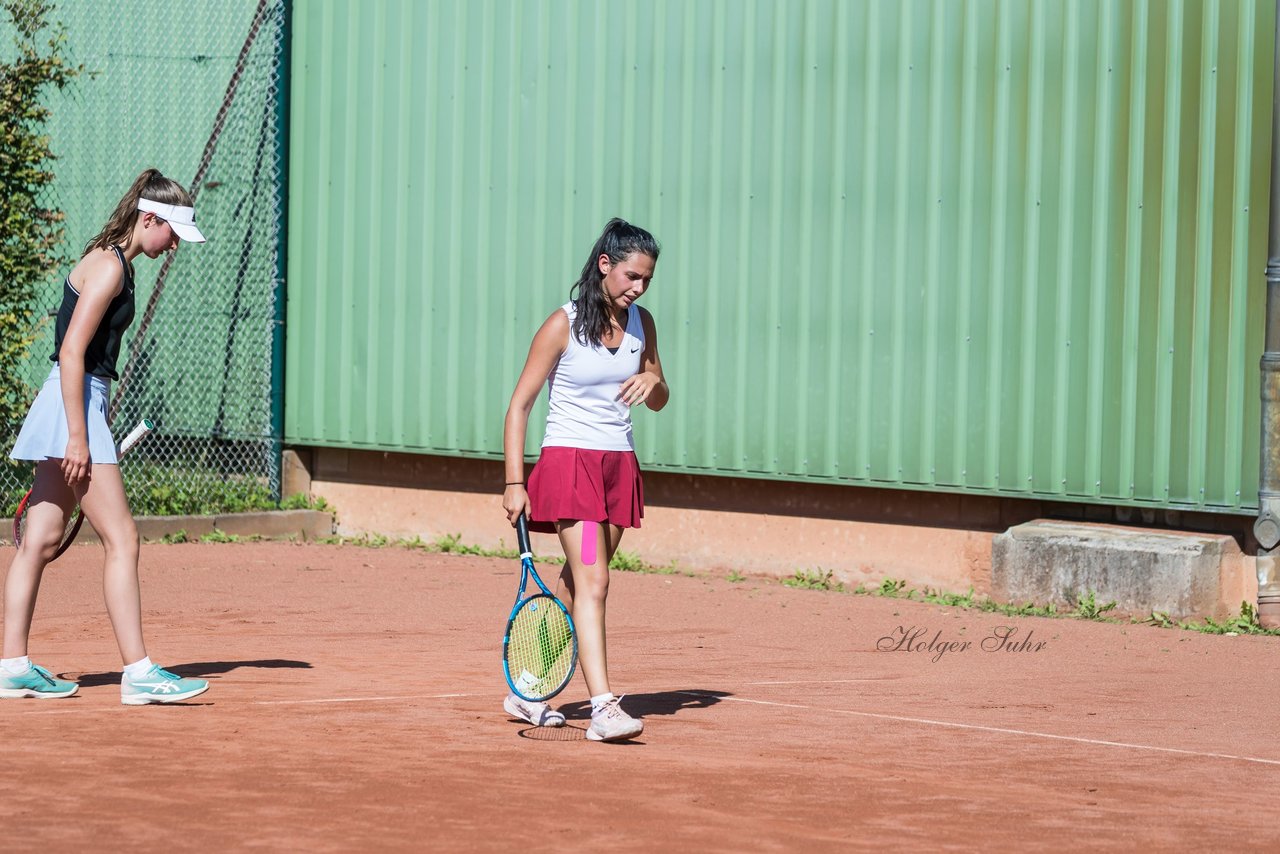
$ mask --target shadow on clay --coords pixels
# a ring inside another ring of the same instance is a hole
[[[162,665],[164,669],[181,677],[216,678],[218,675],[242,668],[277,669],[282,668],[309,669],[313,666],[308,662],[302,661],[278,659],[260,660],[204,662],[189,663],[169,666]],[[60,674],[61,678],[70,679],[77,682],[83,688],[100,686],[120,683],[122,676],[120,670],[107,672],[78,674],[74,673]]]

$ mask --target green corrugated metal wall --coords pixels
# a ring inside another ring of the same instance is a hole
[[[565,296],[604,220],[618,214],[653,229],[665,248],[647,304],[656,317],[674,400],[665,412],[637,415],[638,452],[648,468],[1239,511],[1256,506],[1258,451],[1257,361],[1261,351],[1273,22],[1272,0],[1010,2],[950,0],[666,0],[621,6],[573,0],[343,3],[297,0],[294,9],[286,436],[293,443],[500,457],[503,412],[533,331]]]

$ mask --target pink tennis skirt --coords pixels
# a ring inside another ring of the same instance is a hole
[[[554,534],[557,520],[606,522],[625,528],[640,528],[643,515],[643,489],[640,469],[634,453],[630,451],[608,451],[558,447],[543,447],[539,459],[529,475],[527,489],[530,500],[530,530]]]

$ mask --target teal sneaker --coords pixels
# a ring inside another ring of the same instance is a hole
[[[62,698],[74,695],[78,689],[77,683],[55,678],[45,668],[32,664],[25,673],[17,675],[10,674],[0,668],[0,698]]]
[[[173,703],[187,700],[205,692],[209,686],[207,681],[193,678],[183,678],[165,670],[154,664],[145,675],[137,679],[131,679],[126,675],[122,677],[121,688],[121,703],[127,705],[143,705],[157,703]]]

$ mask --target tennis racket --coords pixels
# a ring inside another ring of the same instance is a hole
[[[541,702],[555,696],[568,684],[576,668],[577,656],[576,634],[572,618],[563,603],[553,595],[540,578],[533,565],[526,517],[522,513],[517,521],[517,532],[521,563],[521,572],[515,604],[507,624],[503,645],[503,664],[506,681],[516,695],[530,702]],[[534,580],[537,590],[531,595],[524,595],[529,578]]]
[[[75,539],[85,519],[78,504],[68,521],[61,544],[51,561],[62,555]],[[15,546],[19,546],[26,535],[27,511],[32,493],[29,489],[21,500],[15,513],[13,533]],[[117,445],[117,457],[121,458],[142,438],[155,427],[151,421],[144,419]]]

